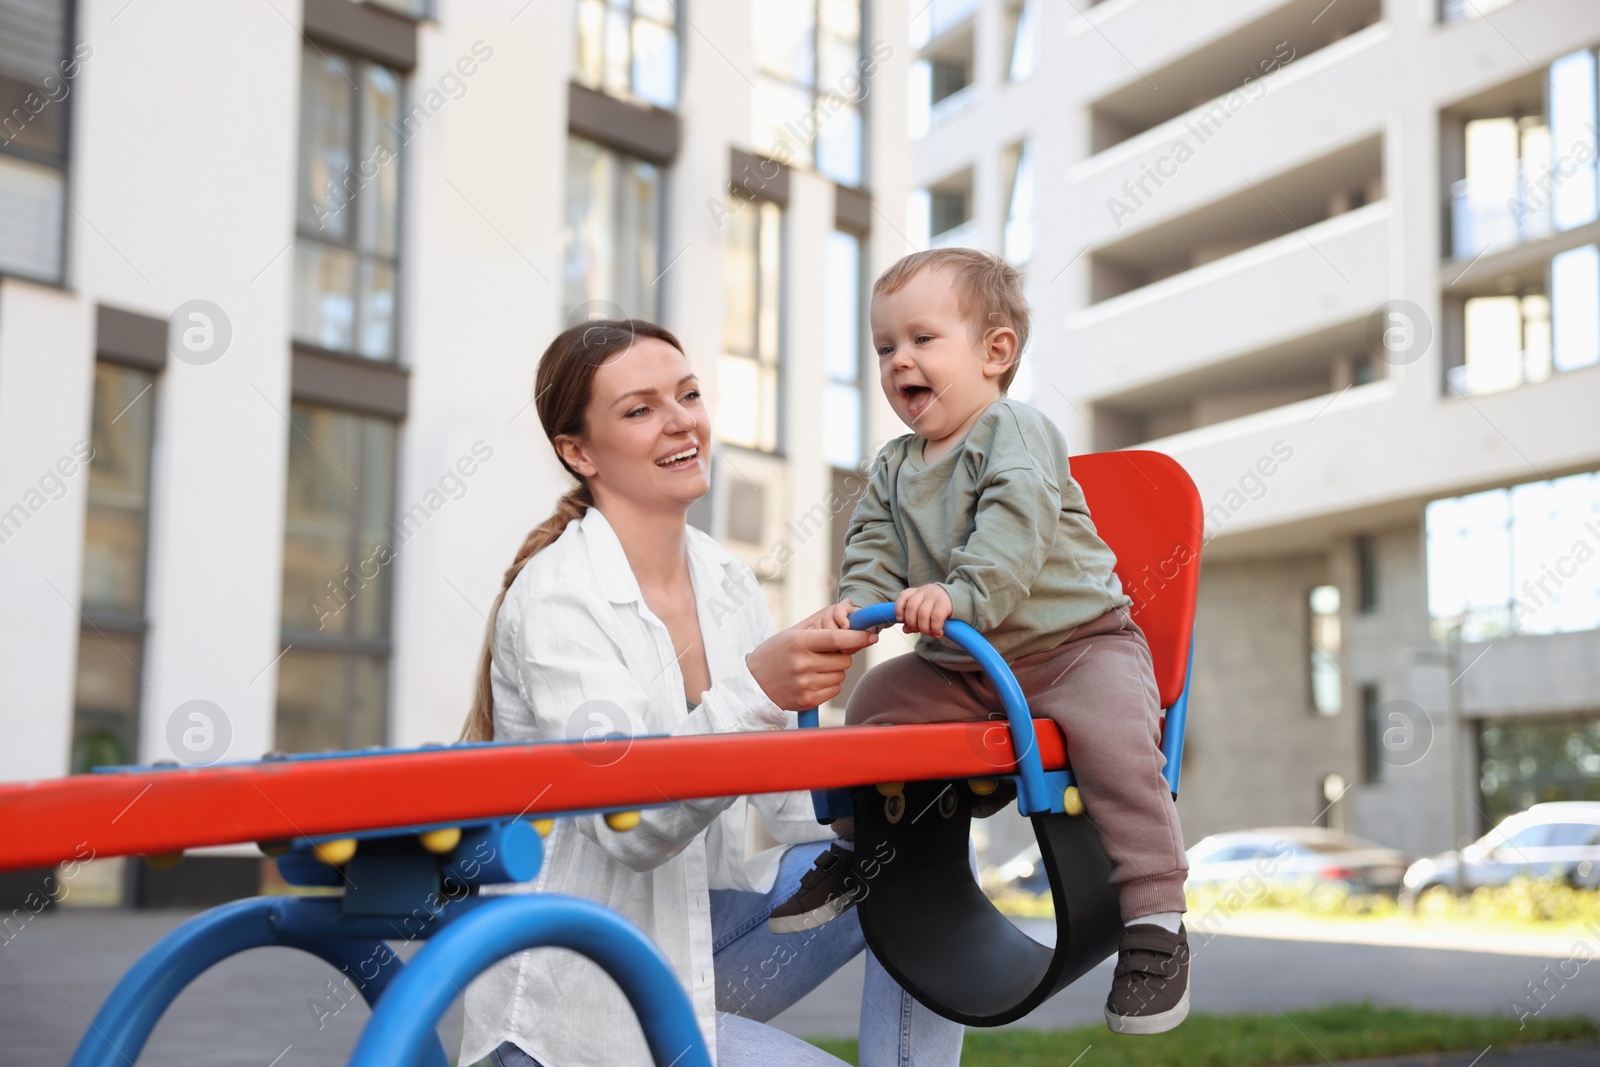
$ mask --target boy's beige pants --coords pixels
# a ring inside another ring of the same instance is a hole
[[[1034,716],[1052,718],[1066,735],[1069,761],[1085,804],[1085,815],[1097,829],[1111,862],[1111,882],[1118,889],[1124,922],[1153,913],[1186,911],[1183,884],[1188,867],[1175,805],[1161,772],[1166,762],[1159,749],[1160,707],[1150,652],[1144,634],[1123,607],[1080,626],[1057,648],[1019,658],[1010,664]],[[968,721],[1005,716],[995,687],[976,665],[964,670],[937,666],[911,652],[866,671],[847,703],[847,725]]]

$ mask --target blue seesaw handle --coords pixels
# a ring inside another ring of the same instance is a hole
[[[944,635],[969,654],[995,685],[1007,717],[1017,761],[1019,807],[1025,815],[1059,809],[1059,800],[1053,801],[1038,752],[1032,716],[1020,687],[1009,667],[988,641],[971,626],[957,620],[948,620],[944,625]],[[849,617],[851,628],[857,630],[893,625],[897,622],[894,602],[885,602],[856,610]],[[818,723],[817,708],[800,712],[800,727],[815,727]]]

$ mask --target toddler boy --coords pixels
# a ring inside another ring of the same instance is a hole
[[[1006,396],[1029,333],[1029,314],[1016,272],[997,256],[970,249],[936,249],[904,257],[874,283],[870,320],[883,390],[910,433],[885,446],[850,523],[836,607],[821,625],[845,627],[852,608],[892,600],[905,631],[923,634],[913,652],[868,670],[847,703],[847,725],[981,720],[1003,711],[996,690],[970,657],[942,636],[945,621],[956,618],[982,633],[1010,665],[1034,714],[1054,719],[1067,737],[1071,765],[1085,804],[1108,854],[1125,926],[1105,1015],[1109,1028],[1124,1033],[1157,1033],[1176,1027],[1188,1013],[1188,944],[1181,920],[1187,867],[1176,810],[1161,771],[1160,709],[1150,652],[1112,568],[1116,557],[1095,532],[1081,489],[1070,475],[1065,438],[1043,414]],[[837,821],[838,841],[821,854],[796,895],[772,912],[768,927],[778,933],[811,930],[853,906],[853,820]]]

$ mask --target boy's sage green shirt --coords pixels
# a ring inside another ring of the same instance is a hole
[[[941,584],[951,596],[954,617],[981,632],[1007,661],[1056,647],[1079,625],[1131,602],[1113,571],[1115,555],[1096,533],[1081,488],[1070,475],[1065,438],[1040,411],[1007,398],[986,409],[960,445],[933,464],[922,465],[922,440],[912,433],[889,442],[878,455],[869,485],[850,521],[838,595],[860,607],[893,599],[912,585]],[[921,635],[915,650],[932,663],[971,670],[975,663],[951,641]]]

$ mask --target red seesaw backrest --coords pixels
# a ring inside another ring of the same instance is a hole
[[[1197,488],[1183,467],[1166,454],[1135,450],[1073,455],[1070,460],[1071,474],[1083,489],[1095,528],[1117,557],[1116,570],[1124,590],[1133,600],[1133,615],[1150,644],[1162,708],[1169,707],[1184,690],[1196,602],[1203,531],[1203,509]]]

